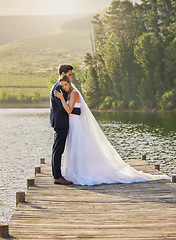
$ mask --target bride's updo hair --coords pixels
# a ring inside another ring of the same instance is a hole
[[[66,75],[64,77],[60,79],[59,83],[63,81],[64,81],[70,84],[70,86],[67,99],[68,101],[70,98],[70,94],[73,90],[73,86],[72,88],[71,83],[70,77],[69,79]]]

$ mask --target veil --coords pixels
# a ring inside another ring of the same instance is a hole
[[[80,101],[81,113],[79,117],[79,136],[77,137],[79,141],[79,146],[75,146],[80,148],[83,153],[76,153],[76,159],[80,159],[80,161],[76,168],[79,168],[83,178],[87,177],[84,175],[88,174],[92,181],[88,181],[88,185],[91,185],[99,183],[113,183],[117,182],[126,183],[146,181],[150,180],[165,179],[169,179],[168,175],[153,175],[145,173],[136,170],[132,167],[123,161],[119,154],[111,144],[103,132],[83,98],[79,90],[72,84],[73,89],[78,92]],[[85,162],[81,168],[82,161]],[[67,150],[69,152],[69,145]],[[71,161],[74,161],[73,157]]]

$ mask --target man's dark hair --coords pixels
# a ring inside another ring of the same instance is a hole
[[[66,74],[69,70],[73,70],[73,66],[64,64],[63,64],[59,66],[58,69],[59,75],[63,74],[61,73],[64,72]]]
[[[66,70],[66,66],[68,65],[63,64],[59,66],[58,69],[59,75],[63,74],[61,73],[64,72],[65,74]]]
[[[66,72],[65,72],[66,74],[69,70],[73,70],[73,66],[69,65],[65,65],[66,67]]]

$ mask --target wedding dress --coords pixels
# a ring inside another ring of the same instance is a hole
[[[80,103],[75,103],[75,107],[81,108],[81,115],[70,114],[69,119],[69,129],[66,146],[65,153],[64,161],[62,170],[62,174],[67,180],[79,185],[95,185],[105,183],[127,183],[142,182],[152,180],[165,179],[169,179],[168,175],[153,175],[144,173],[136,170],[122,160],[118,153],[110,143],[101,129],[98,124],[93,115],[86,104],[82,96],[78,90],[73,85],[74,89],[79,92]]]

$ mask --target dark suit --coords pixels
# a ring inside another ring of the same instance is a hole
[[[55,133],[54,134],[54,142],[52,152],[52,170],[54,178],[55,179],[57,179],[61,177],[61,158],[64,151],[66,139],[67,137],[69,125],[69,116],[68,114],[63,107],[60,99],[54,96],[54,92],[55,90],[60,91],[60,88],[63,92],[63,95],[65,100],[67,100],[67,94],[57,82],[52,88],[50,96],[50,121],[51,125],[54,129]]]

